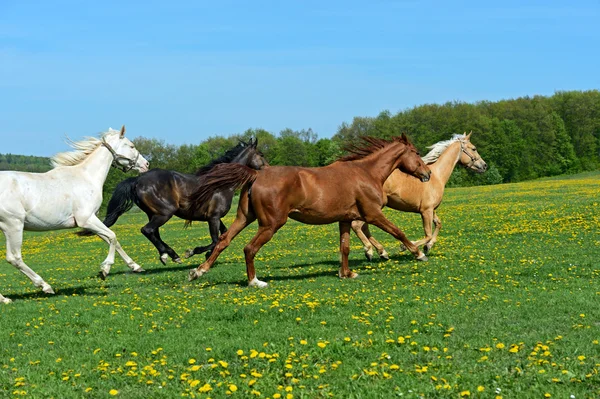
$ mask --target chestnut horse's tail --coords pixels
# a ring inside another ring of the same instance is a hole
[[[236,190],[248,184],[252,184],[256,179],[258,175],[258,171],[244,165],[232,163],[217,164],[210,172],[203,175],[203,181],[197,190],[189,195],[187,209],[193,213],[201,208],[203,204],[210,200],[215,192],[232,189]]]

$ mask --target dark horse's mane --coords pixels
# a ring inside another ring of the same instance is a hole
[[[403,135],[395,137],[390,140],[387,140],[370,136],[361,136],[362,143],[358,144],[352,143],[343,147],[343,150],[350,154],[338,158],[338,161],[352,161],[364,158],[365,157],[380,149],[381,149],[394,142],[398,142],[406,144],[410,144],[408,139],[403,133]]]
[[[249,146],[245,142],[240,142],[234,147],[230,149],[224,154],[218,158],[213,160],[208,164],[198,169],[195,174],[198,176],[202,175],[213,169],[216,165],[224,163],[229,163]]]

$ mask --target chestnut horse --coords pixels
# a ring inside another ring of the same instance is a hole
[[[487,165],[477,151],[476,147],[470,142],[471,133],[462,135],[456,134],[449,140],[439,142],[429,147],[431,151],[422,158],[432,171],[432,179],[426,183],[419,182],[411,176],[398,170],[394,171],[385,182],[383,189],[387,197],[387,206],[393,209],[408,212],[420,213],[422,218],[425,238],[412,243],[417,246],[425,244],[423,253],[428,254],[435,243],[441,227],[441,222],[436,211],[442,201],[445,186],[451,175],[457,163],[482,174],[486,171]],[[373,246],[377,248],[379,256],[385,259],[389,258],[383,246],[370,235],[368,224],[362,221],[356,221],[352,223],[352,228],[363,243],[367,259],[372,260]],[[436,229],[432,232],[432,221]]]
[[[349,236],[352,220],[363,220],[380,228],[402,241],[418,260],[427,260],[426,256],[406,237],[404,233],[384,216],[381,210],[385,203],[383,184],[391,173],[398,168],[419,178],[424,182],[428,181],[431,173],[414,147],[404,134],[389,141],[365,136],[363,147],[353,146],[347,149],[351,154],[328,166],[316,168],[286,166],[272,167],[259,171],[244,166],[229,164],[219,165],[205,176],[205,182],[191,198],[191,206],[199,206],[217,190],[235,187],[243,187],[235,220],[228,231],[220,236],[217,244],[208,260],[189,273],[190,282],[207,272],[220,254],[240,231],[258,218],[258,232],[244,249],[249,286],[264,287],[268,284],[258,280],[255,273],[254,258],[259,249],[286,223],[288,217],[307,224],[322,224],[339,222],[341,262],[339,278],[354,278],[359,276],[348,268]]]

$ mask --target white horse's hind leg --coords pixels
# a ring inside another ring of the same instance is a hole
[[[41,287],[44,293],[54,294],[52,287],[47,283],[36,273],[26,265],[22,258],[21,252],[23,231],[23,224],[19,221],[12,223],[5,223],[0,224],[0,229],[4,232],[6,239],[6,258],[9,263],[18,269],[30,279],[36,287]]]
[[[101,238],[109,244],[109,251],[107,257],[101,265],[101,277],[106,277],[110,272],[111,267],[114,263],[115,249],[131,269],[135,272],[142,272],[144,270],[128,256],[117,241],[115,233],[113,232],[107,227],[93,214],[86,222],[82,224],[78,223],[78,225],[95,233]]]

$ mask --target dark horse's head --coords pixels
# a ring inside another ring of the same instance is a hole
[[[223,163],[236,163],[244,165],[257,170],[270,166],[263,155],[257,147],[258,143],[258,139],[252,139],[247,143],[241,140],[237,145],[229,150],[223,155],[197,171],[195,175],[201,175],[211,170],[215,165]]]

